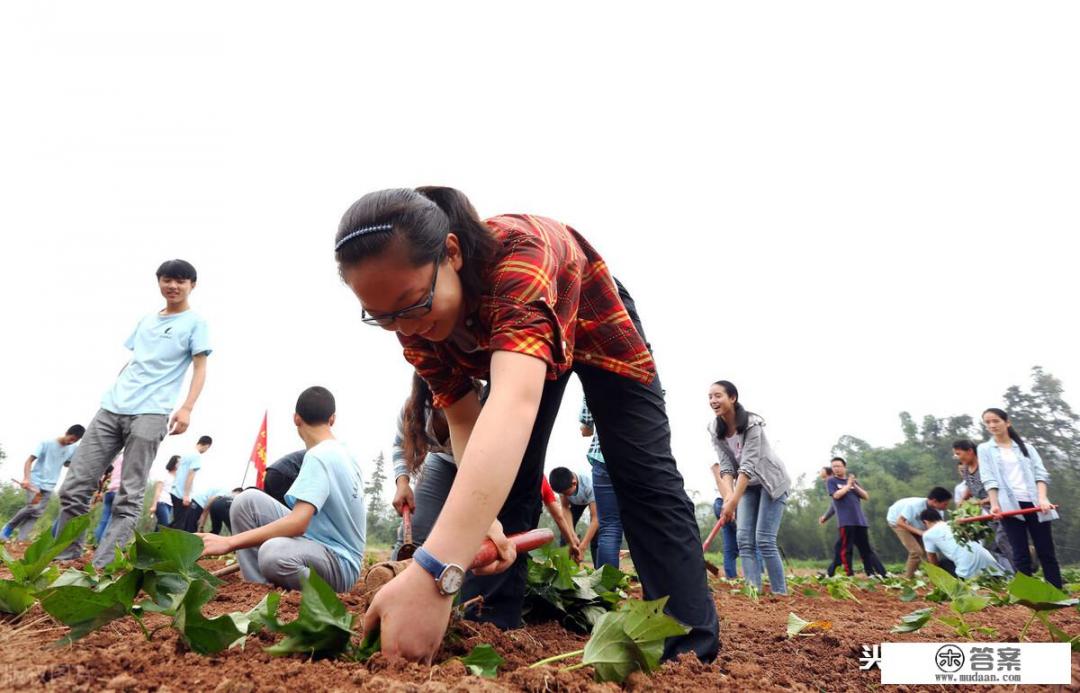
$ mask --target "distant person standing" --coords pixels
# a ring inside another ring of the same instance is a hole
[[[978,445],[979,466],[982,482],[987,490],[992,514],[1019,509],[1039,508],[1040,513],[1006,517],[1002,521],[1012,549],[1013,565],[1018,571],[1029,575],[1033,573],[1030,555],[1027,550],[1028,535],[1032,539],[1047,582],[1061,589],[1062,581],[1051,529],[1051,522],[1059,517],[1048,497],[1049,475],[1035,447],[1025,443],[1010,422],[1007,413],[1001,409],[991,408],[984,411],[982,420],[993,439]]]
[[[152,477],[154,488],[154,497],[153,506],[155,517],[155,531],[171,525],[172,515],[171,488],[174,481],[177,467],[180,459],[180,455],[174,455],[169,460],[164,470],[159,472]]]
[[[858,483],[855,476],[847,473],[846,461],[841,457],[834,457],[831,461],[832,475],[827,481],[827,488],[834,501],[841,540],[841,560],[846,575],[853,575],[852,558],[854,549],[858,548],[864,569],[868,577],[876,576],[885,577],[886,571],[881,561],[870,545],[867,520],[861,506],[862,500],[869,500],[869,495]]]
[[[196,269],[184,260],[169,260],[156,269],[158,288],[166,303],[164,308],[141,319],[124,345],[133,352],[131,359],[102,399],[101,407],[90,424],[59,493],[61,509],[57,527],[58,533],[71,520],[88,512],[91,500],[109,462],[123,450],[125,458],[124,472],[114,503],[112,521],[95,553],[93,565],[102,569],[113,560],[116,548],[123,548],[130,541],[142,509],[148,475],[159,446],[166,434],[181,434],[187,430],[191,414],[205,383],[207,357],[211,352],[206,321],[191,310],[188,299],[196,284]],[[194,366],[188,396],[179,408],[174,410],[188,366]],[[56,558],[69,561],[82,555],[82,536]]]
[[[837,539],[834,545],[834,549],[832,561],[826,570],[827,576],[831,577],[835,574],[835,570],[842,565],[841,548],[842,550],[842,540],[838,533]],[[836,510],[836,505],[829,494],[830,501],[828,509],[819,519],[819,524],[825,525],[831,517],[835,516]],[[819,472],[818,476],[825,486],[826,493],[828,496],[828,481],[832,476],[832,470],[831,466],[824,466]]]
[[[193,503],[192,495],[195,482],[196,474],[201,468],[201,458],[211,446],[213,442],[211,436],[203,435],[198,440],[196,446],[196,452],[182,456],[178,464],[176,476],[171,490],[174,513],[172,528],[195,533],[202,508]]]
[[[95,546],[99,546],[106,531],[112,519],[112,512],[115,498],[120,486],[123,470],[123,457],[121,453],[113,463],[103,497],[103,505],[98,524],[94,532],[94,538]]]
[[[23,479],[20,485],[26,492],[26,505],[14,514],[8,523],[0,531],[0,540],[5,541],[11,538],[13,533],[18,532],[18,538],[24,541],[29,539],[32,530],[39,517],[43,514],[65,464],[72,458],[85,431],[82,425],[72,425],[61,437],[42,441],[25,462]]]

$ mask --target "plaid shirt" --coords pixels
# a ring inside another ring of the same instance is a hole
[[[543,360],[548,366],[547,378],[553,381],[570,370],[575,359],[646,384],[656,376],[653,359],[622,303],[612,276],[600,255],[574,230],[554,220],[526,215],[503,215],[485,221],[500,244],[492,263],[484,269],[484,287],[477,306],[467,315],[464,325],[468,335],[435,343],[417,336],[398,335],[406,358],[432,389],[434,406],[441,408],[451,405],[472,389],[470,378],[490,379],[490,353],[501,350],[527,354]]]
[[[593,433],[589,448],[586,454],[591,463],[594,461],[603,464],[604,460],[595,428],[594,421],[586,402],[583,400],[579,421],[582,426],[587,426],[593,429]]]

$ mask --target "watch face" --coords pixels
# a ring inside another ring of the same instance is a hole
[[[439,580],[441,591],[446,595],[456,594],[461,588],[464,578],[464,572],[462,568],[453,564],[446,566]]]

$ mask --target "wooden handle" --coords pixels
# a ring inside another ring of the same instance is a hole
[[[402,511],[403,531],[403,543],[409,545],[413,544],[412,533],[411,512],[407,503],[405,504]]]
[[[555,539],[552,531],[548,529],[535,529],[527,532],[510,535],[507,538],[515,547],[519,554],[524,553],[549,543]],[[469,569],[481,568],[495,562],[498,557],[498,552],[493,542],[489,539],[485,539],[475,557]]]
[[[998,519],[1005,517],[1038,513],[1042,512],[1041,508],[1036,506],[1031,508],[1004,511],[998,514],[989,514],[978,516],[959,519],[955,521],[959,524],[981,521],[988,521]],[[1058,505],[1053,505],[1051,509],[1057,509]]]
[[[702,548],[703,553],[707,551],[709,546],[714,539],[716,535],[724,524],[723,516],[717,520],[717,521],[710,533],[703,543]]]

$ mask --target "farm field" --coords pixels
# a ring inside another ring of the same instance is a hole
[[[42,688],[51,690],[212,691],[224,692],[322,690],[484,690],[567,691],[618,690],[618,684],[594,682],[591,666],[567,671],[576,658],[530,669],[540,659],[582,648],[588,638],[551,621],[504,633],[489,625],[458,621],[433,667],[390,660],[378,652],[364,663],[299,656],[274,657],[262,650],[283,637],[265,630],[249,637],[245,644],[210,656],[191,652],[173,628],[166,617],[150,614],[143,619],[153,638],[149,642],[133,618],[116,619],[72,644],[54,645],[68,630],[35,605],[20,617],[5,616],[0,624],[0,689]],[[724,581],[711,581],[721,621],[722,654],[714,664],[705,665],[690,657],[662,665],[654,674],[632,673],[622,685],[629,690],[876,690],[880,685],[880,673],[858,668],[863,646],[889,641],[957,641],[954,629],[934,620],[914,633],[891,633],[901,616],[918,609],[934,607],[936,616],[949,616],[948,604],[925,601],[931,585],[921,587],[916,598],[901,602],[902,588],[849,580],[825,582],[799,575],[789,597],[753,596]],[[975,639],[1015,642],[1033,613],[1023,605],[1006,605],[965,615],[965,622],[973,631],[982,625],[997,628],[995,637],[976,633]],[[252,609],[269,593],[266,587],[245,583],[235,574],[228,576],[202,611],[208,617]],[[492,680],[471,675],[459,659],[480,644],[489,644],[505,660]],[[1049,620],[1065,633],[1080,634],[1080,612],[1072,606],[1052,612]],[[299,592],[283,592],[277,618],[283,622],[296,618],[300,601]],[[787,635],[790,613],[805,620],[829,622],[794,638]],[[348,612],[362,615],[368,599],[363,594],[341,595]],[[1049,641],[1048,629],[1037,620],[1028,628],[1026,640]],[[1080,670],[1080,655],[1073,654],[1074,683]],[[220,568],[222,561],[202,561],[206,569]],[[995,690],[982,685],[969,690]],[[8,548],[17,556],[21,546]]]

